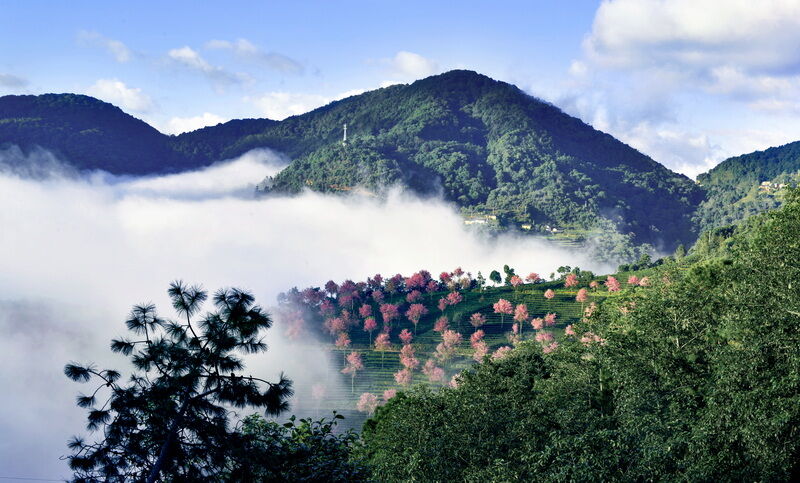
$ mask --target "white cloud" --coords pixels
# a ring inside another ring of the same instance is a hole
[[[259,172],[255,163],[238,161],[229,166],[213,167],[209,171],[141,180],[114,177],[71,180],[55,178],[41,183],[0,174],[0,204],[9,208],[0,212],[0,226],[5,227],[0,238],[0,345],[4,370],[0,372],[0,426],[4,441],[13,441],[0,452],[0,467],[7,473],[48,478],[68,477],[67,464],[59,459],[71,434],[84,434],[85,411],[74,406],[75,395],[84,388],[64,378],[62,368],[71,359],[129,371],[126,359],[110,354],[108,341],[125,333],[124,321],[131,304],[152,300],[162,316],[174,316],[165,293],[169,281],[179,277],[212,290],[233,286],[251,289],[259,303],[269,306],[278,293],[294,286],[321,285],[325,280],[363,279],[375,273],[409,273],[424,267],[434,273],[459,267],[485,273],[506,263],[524,272],[549,273],[562,264],[599,271],[604,270],[584,257],[529,237],[484,238],[466,230],[458,212],[442,201],[414,198],[396,192],[386,200],[306,193],[299,196],[258,199],[233,195],[249,184],[243,176],[236,181],[237,170],[257,178],[277,167],[265,166]],[[267,332],[268,353],[248,359],[248,371],[272,379],[283,369],[296,383],[299,404],[312,383],[326,377],[326,355],[316,346],[290,346],[278,325]],[[191,186],[213,187],[223,168],[233,190],[228,195],[212,189],[192,193]],[[420,235],[436,241],[419,250]],[[326,379],[335,378],[338,372],[332,369]]]
[[[268,149],[255,149],[231,161],[223,161],[202,169],[176,174],[135,178],[119,178],[123,181],[114,187],[125,196],[140,196],[152,198],[187,199],[213,199],[234,196],[248,197],[252,195],[257,183],[267,176],[274,176],[289,164],[289,159]]]
[[[0,87],[8,89],[12,91],[18,91],[24,89],[29,83],[27,79],[14,75],[10,74],[0,73]]]
[[[200,73],[216,83],[229,84],[236,84],[248,82],[252,80],[249,76],[243,73],[232,73],[218,66],[215,66],[206,61],[199,53],[188,46],[172,49],[167,54],[172,61],[189,69]]]
[[[212,113],[204,112],[202,115],[189,117],[173,117],[166,122],[161,131],[167,134],[178,134],[193,131],[207,126],[211,126],[228,121],[227,119]]]
[[[270,92],[254,98],[248,97],[245,100],[254,104],[267,118],[277,120],[282,120],[290,116],[302,114],[329,103],[331,99],[321,95],[313,94],[282,92]]]
[[[87,94],[116,105],[125,110],[141,113],[150,111],[153,107],[153,103],[151,98],[142,92],[141,88],[130,88],[123,82],[117,79],[100,79],[86,90]]]
[[[354,89],[339,94],[332,97],[328,97],[316,94],[297,93],[287,92],[270,92],[257,97],[246,97],[245,101],[254,104],[268,118],[276,120],[281,120],[294,115],[299,115],[325,105],[331,102],[367,92],[362,89]]]
[[[800,68],[800,2],[792,0],[764,0],[757,2],[746,0],[610,0],[602,3],[596,13],[591,32],[585,41],[585,47],[594,60],[615,66],[674,65],[704,69],[713,66],[728,64],[747,69],[776,71]]]
[[[106,50],[114,57],[117,62],[124,63],[129,61],[132,56],[130,49],[121,41],[106,37],[96,32],[90,31],[80,31],[78,34],[78,38],[79,42],[90,45],[100,46]]]
[[[689,132],[678,129],[671,129],[662,125],[653,125],[645,121],[631,128],[619,133],[620,138],[625,142],[633,146],[674,170],[695,179],[698,174],[708,171],[726,157],[727,153],[719,146],[712,143],[706,134]]]
[[[569,112],[624,141],[672,169],[691,176],[708,169],[726,157],[744,152],[736,149],[764,149],[761,143],[740,143],[730,128],[738,122],[740,131],[751,131],[747,119],[763,113],[794,115],[800,114],[800,3],[796,0],[767,0],[760,2],[745,0],[605,0],[597,8],[591,30],[583,40],[584,57],[573,61],[568,71],[569,79],[549,98]],[[692,120],[703,117],[703,126]],[[742,117],[738,121],[731,118],[732,113]]]
[[[273,70],[291,74],[302,74],[304,71],[304,66],[299,62],[285,55],[274,52],[267,52],[262,50],[246,39],[240,38],[235,41],[219,40],[211,40],[205,46],[210,49],[216,49],[229,50],[235,53],[239,57],[255,61]]]
[[[429,76],[439,72],[439,65],[434,61],[424,57],[418,54],[406,51],[400,51],[392,59],[385,59],[385,61],[390,67],[393,73],[401,77],[416,79]]]
[[[709,91],[727,95],[748,102],[753,109],[772,111],[800,111],[800,75],[788,76],[750,75],[740,69],[728,66],[712,68],[711,73],[713,83],[709,86]]]
[[[220,68],[212,66],[195,51],[187,46],[185,46],[180,48],[172,49],[167,53],[169,57],[179,63],[196,70],[206,73],[213,73],[221,69]]]
[[[625,70],[651,71],[651,79],[669,72],[684,79],[676,88],[687,89],[699,88],[707,92],[745,101],[755,108],[784,109],[795,110],[800,83],[800,2],[793,0],[766,0],[758,2],[743,0],[610,0],[602,3],[596,13],[591,32],[583,42],[587,57],[598,68]]]
[[[573,60],[570,65],[569,69],[569,73],[576,78],[580,78],[585,77],[588,73],[588,67],[586,63],[578,60]]]

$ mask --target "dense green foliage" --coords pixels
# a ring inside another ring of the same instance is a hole
[[[364,428],[364,455],[379,481],[621,480],[767,481],[795,479],[800,473],[800,332],[800,300],[797,296],[800,268],[800,201],[795,193],[784,208],[755,218],[744,228],[714,237],[728,242],[709,245],[706,257],[693,253],[685,263],[661,268],[652,286],[630,288],[599,306],[592,317],[576,325],[577,337],[564,337],[558,350],[545,355],[536,344],[523,344],[502,361],[484,363],[463,375],[458,389],[414,390],[391,399]]]
[[[800,142],[794,142],[783,146],[775,147],[727,159],[708,172],[698,176],[698,181],[708,193],[707,200],[699,205],[695,220],[702,229],[707,229],[739,222],[751,215],[781,206],[785,190],[778,187],[782,184],[793,186],[800,180]],[[768,182],[769,186],[760,186],[764,182]]]
[[[359,436],[351,430],[337,433],[336,426],[342,416],[334,413],[333,420],[297,419],[293,416],[284,424],[266,420],[257,414],[245,418],[239,432],[241,439],[241,445],[231,447],[229,461],[230,471],[220,478],[227,481],[336,482],[367,481],[367,469],[351,456],[359,444]]]

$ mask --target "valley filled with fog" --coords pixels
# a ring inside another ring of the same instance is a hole
[[[306,192],[294,197],[254,197],[255,183],[285,167],[287,159],[262,149],[199,171],[145,178],[120,177],[102,173],[77,173],[63,167],[53,155],[42,150],[27,154],[13,148],[0,151],[0,326],[0,353],[4,354],[0,398],[0,466],[10,472],[45,478],[66,477],[66,463],[57,458],[68,453],[65,442],[71,435],[84,433],[84,411],[74,405],[75,396],[82,388],[62,375],[68,361],[93,362],[129,373],[127,359],[110,353],[109,340],[125,332],[124,322],[132,304],[153,301],[163,317],[174,317],[165,292],[170,281],[177,279],[201,284],[210,291],[230,286],[250,289],[262,306],[274,305],[277,294],[292,287],[321,286],[328,280],[363,280],[376,273],[406,275],[423,268],[435,273],[459,267],[484,275],[507,264],[520,270],[547,274],[564,264],[602,273],[608,269],[578,254],[532,237],[509,235],[491,237],[466,229],[456,208],[438,199],[422,199],[395,189],[385,199]],[[299,347],[285,340],[278,328],[267,332],[268,353],[249,360],[247,372],[274,379],[282,371],[298,384],[308,384],[328,371],[326,351],[309,343]]]

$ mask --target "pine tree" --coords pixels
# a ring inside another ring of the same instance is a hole
[[[241,443],[241,436],[230,428],[229,408],[260,407],[273,416],[288,409],[287,399],[292,396],[291,381],[282,376],[274,383],[243,373],[245,366],[240,354],[263,353],[267,348],[261,338],[261,333],[272,326],[272,319],[255,303],[251,293],[237,289],[221,289],[213,297],[214,310],[195,320],[208,294],[200,286],[188,286],[179,281],[171,284],[168,293],[180,318],[174,321],[160,318],[152,304],[134,306],[126,323],[134,338],[112,340],[111,350],[130,357],[134,369],[126,384],[117,370],[99,369],[93,364],[68,363],[63,372],[76,382],[98,381],[98,385],[87,395],[78,395],[77,404],[89,410],[87,429],[102,436],[93,442],[76,436],[69,444],[72,454],[68,459],[77,481],[112,480],[130,480],[137,481],[214,479],[224,468],[231,450]]]

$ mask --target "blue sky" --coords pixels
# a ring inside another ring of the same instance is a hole
[[[675,170],[695,176],[725,157],[800,139],[800,0],[667,0],[440,2],[401,1],[279,2],[90,2],[0,1],[0,95],[53,92],[80,92],[107,100],[165,132],[175,133],[242,116],[280,118],[303,112],[340,97],[392,83],[409,81],[454,68],[472,69],[512,83],[636,147]]]

